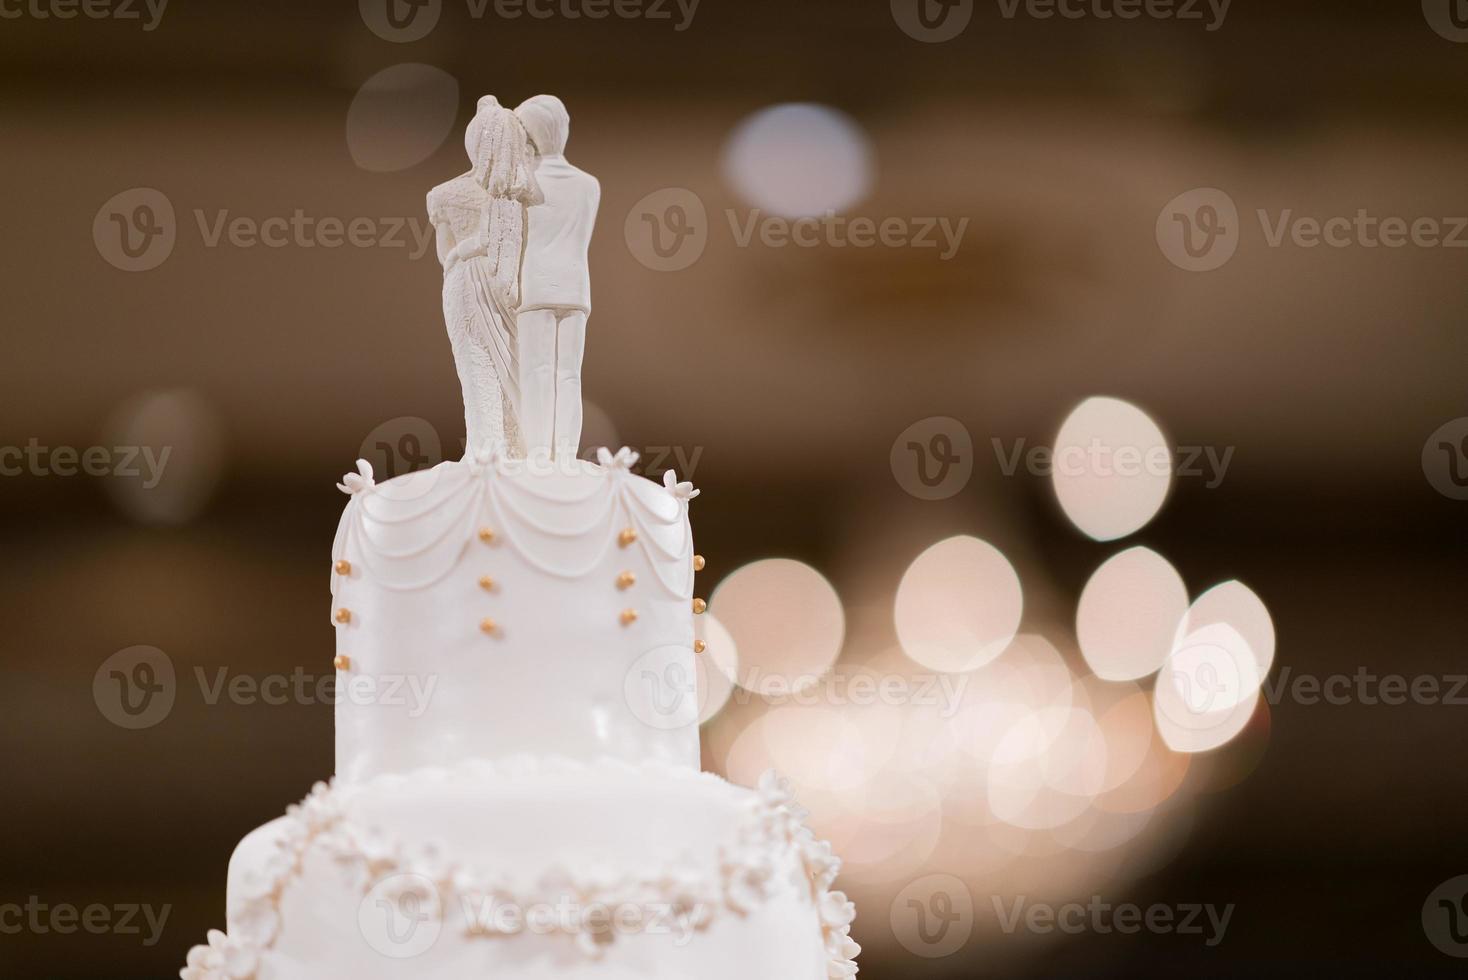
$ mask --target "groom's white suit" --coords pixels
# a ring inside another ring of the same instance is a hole
[[[580,375],[590,303],[590,283],[587,254],[600,197],[598,180],[570,164],[562,155],[569,131],[569,117],[560,99],[542,94],[525,101],[516,110],[537,152],[534,174],[544,201],[529,207],[520,283],[521,300],[517,317],[522,433],[528,454],[575,455],[579,446],[582,414]]]

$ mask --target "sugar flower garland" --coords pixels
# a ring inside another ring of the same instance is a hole
[[[694,869],[673,866],[640,879],[599,870],[553,869],[527,894],[512,883],[446,860],[441,850],[431,845],[409,846],[352,824],[346,813],[344,788],[319,782],[302,803],[287,810],[286,829],[267,865],[242,884],[241,902],[232,911],[233,935],[211,930],[207,944],[193,947],[179,976],[184,980],[255,980],[261,953],[271,947],[280,929],[280,901],[285,887],[300,874],[307,851],[316,847],[352,876],[366,894],[374,881],[391,876],[418,876],[443,892],[528,907],[550,902],[568,889],[582,898],[582,908],[658,905],[672,910],[682,924],[696,931],[708,928],[720,906],[741,914],[753,910],[776,895],[783,883],[781,855],[796,855],[821,925],[829,980],[846,980],[858,973],[854,959],[861,949],[849,936],[856,909],[842,892],[830,890],[841,865],[828,844],[817,840],[804,822],[807,813],[796,805],[787,782],[771,771],[760,780],[749,819],[735,841],[719,849],[714,877]],[[592,915],[578,911],[554,924],[585,956],[598,958],[617,935],[597,927]],[[504,775],[579,767],[574,762],[521,759],[500,764],[476,763],[468,767],[475,775],[493,771]],[[508,935],[516,931],[495,921],[465,921],[465,937]]]

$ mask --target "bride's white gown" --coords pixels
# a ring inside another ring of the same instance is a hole
[[[517,201],[492,197],[470,173],[433,188],[428,197],[429,219],[436,228],[448,227],[455,245],[444,260],[443,309],[465,407],[468,454],[491,451],[517,456],[524,454],[519,427],[518,349],[513,311],[518,300],[518,260],[523,232],[522,205]]]

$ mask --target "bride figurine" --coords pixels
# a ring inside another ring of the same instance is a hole
[[[534,173],[534,154],[522,122],[491,95],[478,101],[476,113],[465,133],[465,147],[471,163],[470,171],[432,189],[427,198],[428,217],[436,232],[436,253],[445,273],[442,297],[445,321],[463,393],[467,433],[466,457],[488,454],[524,456],[519,423],[519,361],[515,311],[519,304],[521,263],[526,229],[526,209],[542,200]]]

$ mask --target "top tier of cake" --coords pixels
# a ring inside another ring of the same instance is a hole
[[[337,775],[348,780],[477,758],[496,759],[529,753],[587,760],[606,757],[698,767],[694,615],[703,605],[692,596],[696,564],[687,512],[693,488],[668,474],[663,486],[629,472],[636,455],[624,450],[614,456],[603,451],[600,465],[573,459],[539,467],[524,460],[461,460],[375,485],[366,464],[341,487],[352,494],[333,545],[332,618],[336,628],[340,695],[336,710]]]

